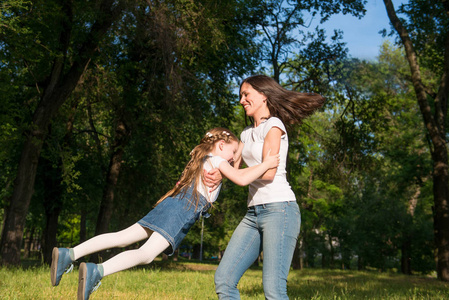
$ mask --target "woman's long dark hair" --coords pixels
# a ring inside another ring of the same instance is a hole
[[[257,92],[264,94],[267,98],[267,105],[270,112],[270,116],[278,117],[286,125],[301,124],[302,120],[313,114],[314,111],[318,109],[324,104],[325,100],[321,95],[314,93],[304,93],[285,89],[272,78],[265,75],[254,75],[243,80],[240,86],[240,90],[244,83],[249,83]]]

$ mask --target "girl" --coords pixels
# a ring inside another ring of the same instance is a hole
[[[286,170],[288,147],[288,138],[285,125],[300,123],[305,118],[310,115],[324,103],[324,98],[317,94],[302,93],[284,89],[273,79],[264,75],[257,75],[245,79],[240,86],[240,103],[244,108],[246,116],[250,118],[253,124],[245,128],[241,134],[241,141],[236,156],[235,167],[239,167],[242,157],[248,167],[255,166],[265,159],[270,153],[280,153],[280,163],[278,168],[269,170],[261,177],[250,184],[249,189],[247,213],[234,232],[215,274],[216,293],[220,299],[240,299],[237,285],[241,277],[263,251],[263,286],[266,299],[288,299],[287,292],[287,278],[300,229],[301,218],[295,196],[286,178]],[[208,185],[212,181],[222,179],[211,174],[204,176]]]
[[[135,224],[121,231],[99,235],[73,248],[54,248],[52,253],[51,276],[51,282],[54,287],[58,285],[65,270],[74,268],[72,262],[86,255],[114,247],[124,247],[144,239],[148,239],[139,249],[122,252],[101,264],[87,263],[81,263],[79,270],[78,299],[88,299],[90,295],[99,285],[102,278],[113,273],[139,265],[151,263],[155,257],[165,250],[167,254],[172,255],[195,221],[209,209],[218,196],[219,190],[210,191],[202,182],[203,170],[219,169],[223,175],[238,185],[246,185],[259,177],[268,170],[277,167],[279,162],[279,155],[268,155],[264,162],[254,167],[239,170],[232,167],[234,155],[238,148],[238,138],[226,128],[214,128],[208,132],[190,154],[191,159],[185,168],[177,185],[160,199],[155,208]]]

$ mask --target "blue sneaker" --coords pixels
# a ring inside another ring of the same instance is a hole
[[[70,257],[68,248],[58,248],[54,247],[52,253],[52,260],[50,274],[51,272],[51,282],[53,286],[57,286],[61,279],[63,274],[73,271],[73,262]]]
[[[77,297],[78,300],[88,300],[91,293],[97,290],[101,283],[102,276],[101,275],[96,264],[92,263],[86,263],[82,262],[80,266],[79,271],[79,277]]]

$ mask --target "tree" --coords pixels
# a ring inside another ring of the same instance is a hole
[[[342,41],[342,33],[336,30],[331,38],[332,45],[328,45],[325,40],[326,36],[325,32],[317,26],[314,33],[308,33],[308,29],[319,14],[319,23],[325,23],[331,15],[340,13],[349,14],[359,17],[364,15],[363,0],[339,1],[301,1],[295,2],[281,0],[283,1],[264,1],[254,12],[254,17],[260,37],[262,59],[267,63],[276,81],[280,82],[282,76],[289,76],[288,69],[306,67],[313,69],[312,59],[318,64],[326,60],[335,61],[345,57],[347,52]]]
[[[429,145],[432,156],[433,166],[434,224],[435,241],[437,250],[437,275],[440,280],[449,281],[449,177],[448,152],[446,144],[447,128],[447,115],[449,91],[449,1],[444,0],[438,1],[411,1],[406,5],[402,5],[399,11],[409,16],[409,22],[399,18],[391,0],[384,0],[388,16],[393,27],[399,36],[400,42],[403,46],[410,69],[410,79],[413,85],[424,123],[429,139]],[[425,81],[422,71],[422,66],[426,64],[434,69],[440,81],[435,85]]]
[[[115,20],[121,15],[123,3],[110,0],[104,0],[91,7],[80,2],[66,1],[38,1],[24,8],[20,7],[9,16],[15,17],[19,15],[23,15],[21,26],[29,27],[29,32],[33,33],[38,26],[43,26],[49,19],[41,20],[40,12],[46,15],[54,22],[46,33],[44,44],[32,34],[23,37],[29,44],[12,38],[11,43],[5,45],[6,51],[19,46],[22,52],[17,54],[17,59],[22,63],[26,64],[31,57],[26,56],[27,47],[34,44],[51,50],[51,60],[47,61],[43,54],[40,61],[30,69],[40,77],[35,80],[39,102],[34,110],[32,120],[22,150],[13,192],[6,211],[5,223],[0,244],[0,251],[2,258],[2,263],[16,265],[20,262],[20,252],[26,216],[33,191],[38,162],[43,143],[47,134],[48,126],[54,116],[73,91],[88,65],[94,56],[99,43]],[[77,14],[88,7],[93,9],[92,19],[84,20]],[[76,28],[77,21],[83,21],[82,28]],[[14,36],[14,32],[7,32],[4,37]]]

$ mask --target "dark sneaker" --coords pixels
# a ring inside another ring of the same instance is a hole
[[[73,271],[73,262],[70,257],[68,248],[58,248],[54,247],[52,253],[52,260],[50,274],[51,272],[51,282],[53,286],[57,286],[61,279],[63,274]]]
[[[96,264],[92,263],[86,263],[82,262],[80,266],[79,271],[78,295],[78,300],[88,300],[91,293],[97,290],[101,283],[102,276],[101,275]]]

